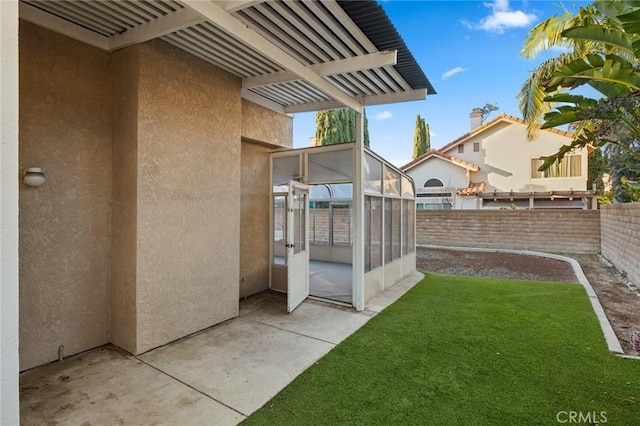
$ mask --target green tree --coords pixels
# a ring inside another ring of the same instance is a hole
[[[345,108],[341,109],[318,111],[316,114],[316,146],[354,142],[356,137],[355,131],[356,125],[356,111]],[[368,122],[365,111],[364,113],[364,145],[368,147],[370,142],[369,139]]]
[[[430,138],[428,132],[428,125],[426,125],[425,120],[418,114],[416,118],[414,134],[414,142],[413,159],[417,158],[428,151],[430,148]]]
[[[577,21],[561,30],[555,44],[573,47],[573,52],[558,61],[540,81],[536,92],[528,93],[529,97],[541,102],[547,110],[541,128],[550,128],[570,123],[578,123],[574,139],[571,143],[560,148],[557,153],[546,158],[540,169],[544,170],[575,149],[590,145],[604,148],[607,173],[612,176],[613,198],[618,201],[638,200],[640,196],[640,148],[638,144],[640,137],[640,54],[640,7],[637,2],[625,1],[597,1],[591,6],[580,9],[579,16],[589,15],[598,19]],[[571,90],[587,84],[602,94],[603,98],[593,99],[568,93],[561,93],[562,90]]]
[[[596,1],[593,5],[582,7],[574,14],[565,8],[562,14],[555,15],[536,25],[528,32],[520,55],[527,59],[533,58],[542,52],[554,46],[569,49],[570,52],[548,59],[530,73],[529,77],[523,84],[517,96],[523,119],[528,122],[528,139],[533,139],[537,136],[545,114],[549,112],[555,104],[544,100],[551,94],[562,92],[562,86],[556,84],[552,90],[547,84],[552,77],[557,71],[578,59],[594,53],[623,53],[613,46],[596,39],[586,39],[568,38],[564,36],[564,32],[571,28],[596,25],[605,28],[620,28],[620,22],[610,15],[625,10],[626,6],[618,2],[605,1],[601,2]]]
[[[607,165],[606,158],[601,148],[596,148],[589,154],[588,161],[588,167],[587,188],[591,189],[595,183],[597,189],[601,191],[605,188],[602,180],[603,174],[607,169]]]
[[[424,128],[425,140],[425,152],[426,152],[430,151],[431,147],[430,142],[430,131],[429,126],[427,123],[426,124],[424,119],[423,118],[422,123],[422,124]]]

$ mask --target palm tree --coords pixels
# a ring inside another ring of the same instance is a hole
[[[563,146],[557,153],[546,158],[541,169],[547,168],[573,149],[590,145],[605,146],[613,178],[614,196],[618,201],[637,200],[640,196],[640,7],[637,2],[621,1],[617,2],[596,2],[595,7],[607,18],[600,21],[574,26],[561,32],[564,42],[602,45],[601,50],[589,51],[557,68],[542,86],[543,91],[551,96],[542,97],[543,102],[549,106],[558,102],[564,104],[545,114],[543,128],[549,128],[568,123],[581,123],[571,144]],[[572,89],[586,84],[599,91],[604,97],[598,100],[576,95],[559,93],[562,88]]]
[[[577,60],[590,54],[605,53],[621,53],[614,47],[596,39],[568,38],[563,35],[567,30],[578,27],[591,26],[597,26],[605,28],[620,28],[621,23],[614,17],[628,7],[622,2],[600,2],[596,1],[593,5],[581,7],[575,15],[565,8],[562,14],[553,16],[538,24],[529,31],[520,54],[523,58],[532,58],[544,51],[556,46],[570,51],[545,61],[532,72],[529,77],[523,84],[517,97],[524,120],[528,122],[528,139],[534,139],[538,134],[543,117],[553,108],[554,103],[546,102],[545,98],[552,94],[557,94],[563,91],[563,86],[556,85],[554,89],[550,89],[547,84],[556,72]]]

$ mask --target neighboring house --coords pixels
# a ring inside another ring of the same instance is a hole
[[[272,154],[292,146],[292,113],[348,106],[360,112],[364,106],[422,99],[434,90],[383,10],[375,1],[274,2],[185,0],[124,2],[84,1],[0,1],[0,42],[2,46],[0,179],[2,184],[0,219],[2,289],[0,338],[2,353],[2,424],[16,424],[3,408],[17,406],[18,346],[20,371],[111,342],[136,355],[239,315],[239,298],[269,289],[272,245]],[[378,188],[388,184],[395,192],[385,191],[368,198],[372,206],[394,206],[394,226],[408,206],[413,214],[413,187],[409,179],[367,151],[360,143],[321,151],[285,152],[280,162],[290,180],[322,175],[323,171],[371,160],[377,165]],[[353,306],[363,310],[365,300],[392,284],[388,278],[364,289],[365,255],[384,242],[380,238],[364,247],[365,229],[358,227],[353,238],[353,275],[363,287],[354,288]],[[360,182],[354,191],[354,227],[364,224],[365,199]],[[405,271],[415,267],[415,255],[404,248],[399,234],[392,244],[406,254]],[[22,183],[27,168],[40,167],[45,175]],[[339,183],[363,177],[347,168]],[[46,179],[39,188],[27,185]],[[346,156],[333,153],[339,148]]]
[[[429,151],[400,168],[413,178],[417,189],[416,209],[537,208],[593,208],[595,191],[587,190],[588,149],[577,150],[564,158],[559,166],[553,166],[543,173],[537,170],[543,162],[542,157],[554,154],[561,146],[571,142],[574,134],[556,129],[542,130],[534,142],[527,139],[527,126],[524,120],[503,113],[484,124],[479,124],[483,113],[478,108],[471,112],[471,131],[439,149]]]

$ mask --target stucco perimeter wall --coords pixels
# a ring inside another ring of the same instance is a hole
[[[140,46],[138,133],[137,266],[137,353],[143,352],[238,315],[239,277],[241,130],[241,80],[162,41],[153,41]]]
[[[111,342],[131,352],[136,352],[136,337],[137,311],[136,307],[137,257],[137,184],[138,162],[138,101],[139,45],[115,52],[111,56],[112,129],[113,172],[112,181],[112,205],[111,284]]]
[[[605,205],[601,206],[601,232],[602,244],[601,254],[609,260],[620,270],[626,273],[630,281],[636,285],[640,285],[640,263],[638,260],[638,253],[640,253],[640,203],[626,203],[622,204]]]
[[[600,212],[596,210],[436,210],[432,211],[416,211],[416,241],[418,245],[425,244],[468,247],[493,248],[542,251],[556,253],[600,253]]]
[[[111,115],[108,53],[21,21],[19,36],[19,103],[19,162],[21,174],[28,167],[41,167],[48,182],[37,189],[20,183],[19,194],[20,366],[22,370],[57,359],[59,346],[63,345],[65,354],[72,354],[107,343],[110,320],[110,277]]]

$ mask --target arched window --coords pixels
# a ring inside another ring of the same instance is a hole
[[[425,182],[423,187],[427,188],[432,187],[444,187],[444,185],[442,181],[436,178],[433,178],[429,179]]]

